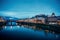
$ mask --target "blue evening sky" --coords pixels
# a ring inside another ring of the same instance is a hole
[[[35,15],[42,14],[51,15],[52,11],[53,12],[57,15],[60,15],[60,0],[0,0],[0,15],[5,16],[10,16],[15,17],[22,18],[26,17],[24,18],[29,17],[31,17]]]

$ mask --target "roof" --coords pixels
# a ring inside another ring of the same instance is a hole
[[[48,16],[47,21],[57,21],[57,17],[56,16],[54,17],[49,17]]]
[[[37,15],[34,17],[42,17],[46,18],[48,16],[44,15]]]

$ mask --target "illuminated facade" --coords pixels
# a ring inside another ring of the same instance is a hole
[[[60,25],[60,20],[57,20],[57,24]]]
[[[23,21],[24,22],[28,22],[35,23],[46,24],[57,25],[57,24],[60,25],[60,16],[55,16],[55,12],[54,14],[53,12],[51,16],[41,15],[36,15],[35,17],[26,19],[24,20],[19,20],[19,22]]]
[[[4,22],[7,21],[2,18],[4,17],[0,17],[0,22]]]

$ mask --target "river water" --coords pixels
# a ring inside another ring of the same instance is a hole
[[[22,39],[29,39],[27,38],[32,39],[37,39],[50,40],[59,40],[60,38],[60,34],[50,33],[51,32],[46,32],[43,30],[35,30],[31,28],[27,28],[23,26],[4,26],[6,27],[2,27],[4,28],[0,30],[0,37],[3,39],[9,40],[9,39],[13,40],[17,39],[15,40]]]

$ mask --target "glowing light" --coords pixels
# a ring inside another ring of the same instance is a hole
[[[18,28],[20,27],[18,26],[17,26]]]
[[[12,25],[10,28],[12,29]]]
[[[5,25],[5,30],[7,28]]]

